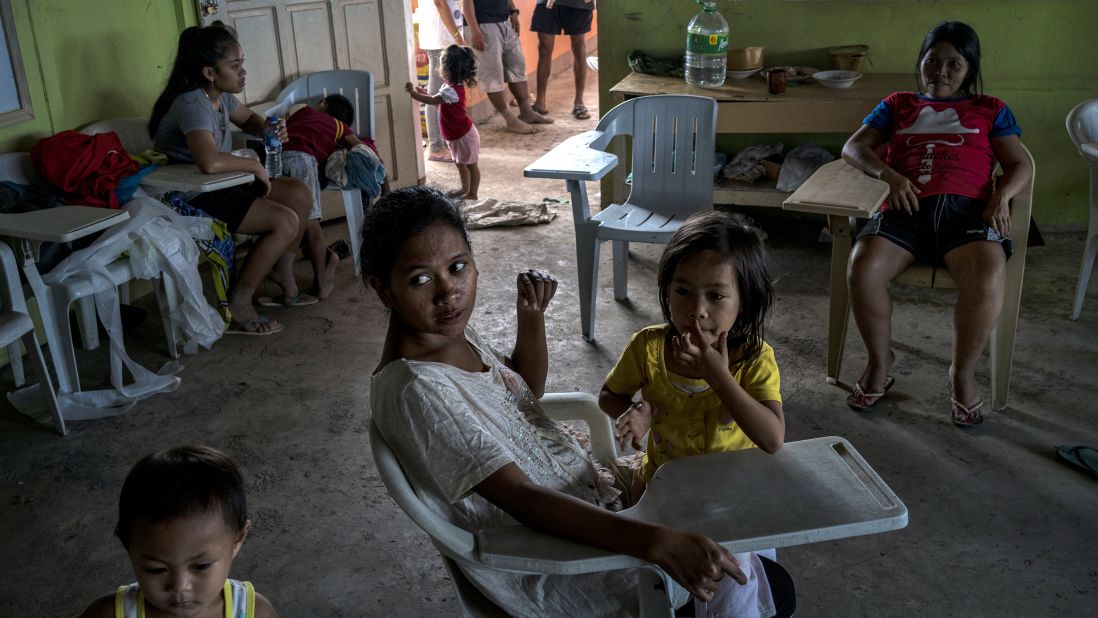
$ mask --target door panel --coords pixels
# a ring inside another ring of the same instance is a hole
[[[393,188],[415,184],[423,174],[417,107],[403,87],[413,74],[411,8],[408,0],[223,0],[213,14],[198,13],[204,26],[218,19],[235,28],[245,53],[248,80],[242,98],[247,105],[258,106],[274,99],[284,85],[301,75],[320,70],[339,69],[369,70],[375,79],[375,139]]]

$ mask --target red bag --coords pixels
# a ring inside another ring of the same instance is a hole
[[[120,204],[115,192],[122,179],[137,172],[138,167],[122,146],[118,137],[114,132],[87,135],[69,130],[38,141],[30,150],[31,159],[39,175],[64,193],[67,202],[84,205],[119,208]]]

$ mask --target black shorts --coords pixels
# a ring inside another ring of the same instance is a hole
[[[187,200],[188,203],[215,218],[225,222],[231,232],[236,232],[255,200],[259,197],[256,192],[262,189],[253,185],[236,186],[204,193],[199,193]]]
[[[583,9],[566,6],[555,5],[550,9],[543,4],[537,4],[532,17],[530,30],[534,32],[555,35],[563,34],[572,35],[586,34],[590,32],[593,21],[593,10]]]
[[[958,195],[936,195],[919,200],[919,209],[911,215],[898,208],[879,213],[869,220],[857,235],[858,239],[871,235],[879,235],[898,245],[914,255],[917,262],[929,264],[941,264],[943,256],[950,251],[966,243],[977,241],[988,241],[1001,243],[1008,259],[1012,252],[1012,240],[1001,236],[982,219],[985,202]]]

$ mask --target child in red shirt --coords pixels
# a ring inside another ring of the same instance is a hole
[[[461,189],[447,192],[447,196],[476,200],[480,177],[478,162],[480,143],[479,132],[465,108],[465,87],[476,85],[476,61],[470,48],[452,45],[443,51],[441,62],[441,70],[444,83],[438,93],[431,95],[424,88],[414,86],[410,81],[406,85],[406,89],[416,101],[426,104],[439,106],[440,133],[447,143],[458,169],[462,185]]]

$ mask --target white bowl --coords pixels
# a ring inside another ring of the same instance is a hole
[[[741,80],[746,79],[757,73],[761,70],[761,67],[752,69],[735,71],[733,70],[727,70],[726,72],[727,78],[735,80]]]
[[[856,81],[862,77],[862,74],[858,72],[845,70],[828,70],[814,73],[812,77],[819,83],[825,87],[841,89],[842,88],[848,88]]]

